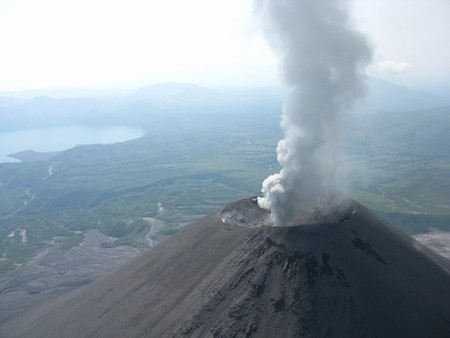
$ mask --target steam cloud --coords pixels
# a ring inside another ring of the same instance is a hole
[[[283,167],[280,172],[266,178],[262,185],[263,196],[258,199],[259,206],[271,210],[272,220],[276,226],[292,225],[300,220],[307,221],[319,212],[323,215],[334,211],[341,201],[342,182],[340,173],[342,118],[345,111],[349,110],[356,101],[364,95],[363,69],[371,61],[371,51],[365,38],[356,30],[352,28],[348,12],[348,2],[336,0],[255,0],[256,7],[260,15],[268,41],[281,58],[281,72],[285,81],[293,90],[284,104],[281,124],[285,137],[279,143],[277,149],[277,160]]]

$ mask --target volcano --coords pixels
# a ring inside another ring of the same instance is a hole
[[[0,336],[25,337],[247,337],[450,337],[450,262],[428,249],[390,224],[378,218],[366,208],[356,202],[351,202],[347,210],[332,222],[286,227],[271,227],[268,211],[259,208],[254,197],[231,204],[198,221],[110,275],[64,298],[30,311],[25,315],[6,324],[0,331]]]

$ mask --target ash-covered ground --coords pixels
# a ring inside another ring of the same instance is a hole
[[[414,238],[434,251],[450,260],[450,232],[440,231],[435,229],[427,233],[413,236]]]
[[[67,293],[94,281],[129,261],[143,252],[144,248],[139,249],[127,246],[104,247],[104,243],[110,242],[114,239],[107,236],[96,230],[85,232],[85,237],[81,244],[71,249],[63,254],[50,246],[40,252],[26,264],[5,276],[0,281],[0,324],[41,303]]]
[[[43,336],[47,337],[78,336],[110,337],[115,336],[140,337],[144,336],[159,337],[181,336],[250,337],[446,337],[450,332],[450,295],[447,288],[450,283],[450,264],[448,260],[436,254],[357,203],[352,203],[351,212],[339,222],[282,227],[265,226],[264,221],[267,212],[255,208],[251,198],[231,204],[201,219],[115,272],[67,297],[41,306],[0,326],[0,335],[8,337]]]

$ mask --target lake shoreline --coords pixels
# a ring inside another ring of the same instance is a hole
[[[122,126],[111,126],[97,127],[73,125],[75,126],[64,126],[49,128],[42,128],[27,130],[22,130],[0,133],[0,163],[10,163],[31,162],[49,159],[58,153],[75,147],[80,145],[103,144],[111,144],[134,140],[145,136],[145,131],[136,127]]]
[[[54,152],[39,152],[32,150],[34,149],[31,149],[27,150],[11,154],[7,154],[8,157],[18,160],[23,163],[24,162],[46,161],[50,160],[53,157],[59,153],[60,153],[60,151]]]

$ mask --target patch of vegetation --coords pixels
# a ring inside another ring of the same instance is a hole
[[[279,170],[275,150],[282,133],[278,125],[280,104],[262,104],[255,100],[254,104],[223,103],[217,110],[212,106],[182,107],[176,110],[144,104],[122,106],[130,120],[146,129],[146,136],[138,140],[108,145],[80,146],[56,155],[48,161],[0,164],[0,256],[6,252],[8,259],[0,262],[0,270],[4,271],[28,260],[39,250],[48,245],[55,236],[67,236],[60,249],[66,251],[82,242],[83,235],[73,233],[97,228],[106,235],[117,238],[113,245],[139,245],[148,231],[148,226],[141,217],[156,217],[164,222],[165,227],[159,230],[157,238],[172,235],[185,225],[232,201],[260,193],[262,181],[269,175]],[[450,157],[447,150],[450,109],[411,113],[406,120],[406,113],[397,113],[390,115],[362,116],[346,123],[348,134],[345,163],[348,172],[349,194],[370,208],[375,210],[410,233],[424,232],[431,227],[448,230],[450,211]],[[18,229],[26,230],[27,240],[24,244],[18,233]],[[7,237],[14,230],[15,237]],[[49,177],[49,166],[53,171]]]
[[[83,241],[84,237],[85,236],[81,233],[78,233],[70,237],[63,241],[59,247],[60,250],[64,252],[68,251],[72,248],[78,246]]]

